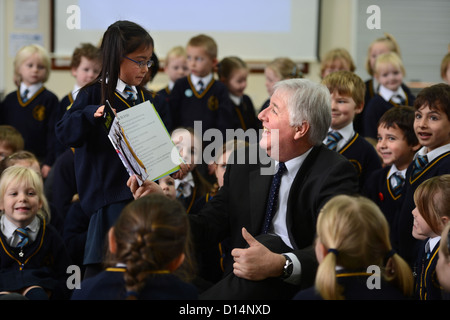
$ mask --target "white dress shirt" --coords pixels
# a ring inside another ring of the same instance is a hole
[[[17,247],[17,245],[20,240],[19,236],[14,232],[18,227],[14,224],[3,214],[0,219],[0,227],[2,232],[6,239],[8,244],[12,247]],[[29,243],[32,243],[36,238],[40,228],[40,220],[36,215],[32,222],[27,226],[29,229],[28,233],[29,237]]]

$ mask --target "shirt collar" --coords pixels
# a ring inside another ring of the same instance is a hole
[[[428,162],[430,162],[434,160],[435,158],[444,153],[450,151],[450,144],[446,144],[433,150],[429,152],[428,151],[427,147],[422,147],[416,154],[414,158],[414,159],[419,155],[427,155]]]
[[[116,89],[118,92],[126,97],[124,94],[125,87],[128,85],[120,79],[118,79]],[[137,93],[136,87],[134,86],[130,86],[132,90],[136,93]]]
[[[193,86],[197,86],[198,83],[201,79],[205,88],[207,88],[206,87],[212,79],[213,78],[213,74],[211,73],[204,77],[198,77],[192,74],[190,75],[192,83],[195,85]]]
[[[297,173],[304,161],[312,150],[312,148],[310,148],[310,149],[301,155],[297,157],[284,162],[287,169],[287,174],[293,178],[295,178],[295,177]],[[275,166],[277,172],[279,165],[279,161],[275,160]]]
[[[407,169],[401,170],[398,169],[395,165],[396,164],[392,164],[392,165],[389,171],[388,178],[392,177],[392,176],[398,172],[399,172],[402,177],[405,178],[406,172]]]
[[[230,98],[235,105],[239,106],[241,102],[242,98],[234,95],[230,93],[230,95],[229,93]]]
[[[15,235],[14,233],[15,231],[18,227],[13,223],[3,214],[0,219],[1,227],[1,231],[4,235],[10,245],[14,239]],[[35,217],[32,221],[27,227],[30,229],[29,233],[31,240],[34,240],[39,230],[40,224],[39,219],[36,215]]]
[[[400,95],[401,97],[405,99],[406,97],[406,96],[401,86],[395,91],[392,91],[388,89],[382,85],[381,86],[380,84],[378,93],[382,96],[385,101],[387,101],[391,100],[392,97],[396,95]]]
[[[35,93],[43,87],[43,83],[42,82],[32,85],[28,87],[22,82],[21,81],[20,88],[20,93],[22,96],[24,92],[27,88],[29,90],[28,94],[28,98],[33,97]]]

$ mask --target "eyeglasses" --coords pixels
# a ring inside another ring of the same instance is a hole
[[[130,58],[126,56],[122,56],[125,58],[133,62],[134,62],[141,68],[145,66],[147,66],[147,68],[151,68],[151,66],[152,66],[154,62],[152,60],[144,61],[137,61]]]

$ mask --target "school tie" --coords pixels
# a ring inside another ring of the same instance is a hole
[[[398,104],[403,105],[405,104],[405,100],[401,95],[397,94],[398,95],[395,95],[390,99],[394,102]]]
[[[390,177],[390,182],[391,190],[394,196],[396,197],[400,195],[402,191],[404,184],[405,179],[404,178],[399,172],[397,172]]]
[[[19,238],[19,243],[18,241],[17,247],[19,247],[21,248],[27,245],[29,241],[29,237],[28,232],[29,228],[17,228],[15,231]]]
[[[431,253],[429,240],[428,240],[425,246],[426,259],[429,260],[430,258]]]
[[[419,175],[426,166],[428,163],[428,159],[426,155],[418,155],[414,161],[413,166],[411,177],[414,179]]]
[[[201,94],[204,90],[204,85],[202,80],[201,79],[198,83],[199,88],[198,93]]]
[[[275,174],[272,181],[266,212],[262,233],[265,234],[269,231],[270,225],[277,208],[279,191],[282,175],[288,170],[283,162],[280,162],[278,170]]]
[[[29,90],[27,89],[26,88],[22,95],[22,97],[21,95],[22,102],[27,102],[29,98],[28,97]]]
[[[338,142],[343,138],[341,134],[339,132],[335,131],[330,131],[327,136],[326,146],[331,150],[332,150],[336,151]]]
[[[126,85],[124,92],[127,96],[127,102],[134,105],[137,99],[136,93],[134,92],[130,86]]]

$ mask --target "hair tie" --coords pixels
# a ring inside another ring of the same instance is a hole
[[[328,253],[333,253],[337,256],[339,252],[337,251],[339,250],[335,249],[331,248],[332,249],[328,249]]]

